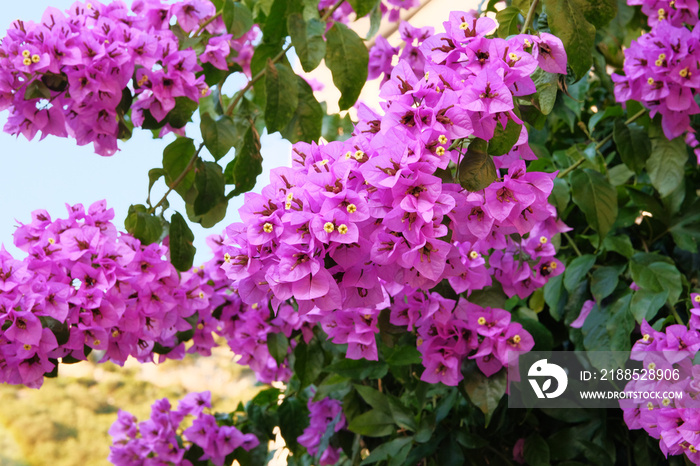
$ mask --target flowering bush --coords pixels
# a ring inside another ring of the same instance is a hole
[[[167,400],[156,401],[149,421],[121,411],[111,430],[113,464],[264,465],[277,427],[293,464],[611,464],[657,464],[663,456],[682,455],[698,465],[697,410],[662,400],[649,406],[623,402],[620,410],[507,410],[505,372],[513,355],[535,350],[623,351],[646,365],[684,369],[683,388],[694,386],[700,301],[695,293],[700,218],[695,165],[688,164],[689,150],[697,148],[698,2],[637,2],[566,0],[488,2],[489,15],[454,10],[440,28],[399,25],[400,47],[379,36],[370,51],[349,24],[368,15],[372,38],[383,18],[397,22],[400,10],[417,7],[418,1],[368,0],[329,1],[135,0],[132,5],[77,2],[65,13],[49,7],[39,23],[15,21],[2,42],[0,57],[0,103],[10,113],[4,130],[13,134],[69,137],[111,156],[136,126],[177,137],[163,152],[162,166],[150,171],[146,203],[132,205],[120,233],[105,202],[68,207],[67,220],[39,210],[15,232],[14,243],[27,254],[22,259],[0,251],[0,381],[39,388],[45,378],[58,376],[60,364],[76,363],[95,353],[101,361],[161,362],[193,353],[208,356],[217,342],[225,342],[268,388],[230,414],[213,413],[208,393],[190,394],[173,410]],[[293,143],[291,166],[273,169],[268,185],[252,194],[261,166],[261,130],[280,133]],[[189,221],[211,228],[223,219],[230,199],[246,192],[240,220],[208,239],[214,258],[196,268]],[[356,110],[356,121],[325,113],[305,75],[324,60],[340,93],[339,108]],[[366,79],[381,79],[379,109],[356,101]],[[172,190],[185,200],[187,211],[165,218]],[[187,125],[198,108],[202,142],[187,137]],[[150,189],[162,177],[169,189],[158,202],[151,202]],[[237,73],[244,83],[231,97],[223,89],[228,77]],[[661,361],[645,351],[674,351]],[[224,167],[219,163],[233,147],[236,157]],[[287,54],[293,46],[299,64],[293,69]]]

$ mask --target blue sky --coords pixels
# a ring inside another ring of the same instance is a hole
[[[115,223],[120,230],[124,229],[123,222],[130,204],[145,204],[148,185],[148,169],[161,166],[162,150],[175,137],[171,135],[164,140],[154,140],[149,131],[136,129],[131,140],[118,143],[121,151],[111,157],[101,157],[93,153],[92,145],[78,147],[73,139],[49,137],[40,142],[36,137],[33,141],[0,132],[0,170],[2,174],[0,210],[0,243],[18,259],[24,256],[12,243],[12,234],[18,221],[29,222],[31,210],[47,209],[53,218],[66,217],[65,204],[81,203],[86,206],[98,200],[106,199],[109,206],[115,209]],[[11,22],[17,19],[39,21],[44,10],[48,5],[66,10],[74,0],[30,0],[23,2],[5,2],[0,10],[0,30],[4,35]],[[263,172],[258,179],[257,192],[269,181],[269,169],[289,163],[291,146],[276,133],[262,138]],[[243,195],[230,202],[226,219],[211,229],[204,229],[196,224],[190,224],[196,238],[197,255],[196,262],[206,261],[211,255],[205,241],[207,235],[220,232],[226,225],[239,220],[237,211],[243,202]],[[167,219],[175,208],[184,214],[184,204],[175,192],[169,196],[171,208],[166,214]],[[198,121],[187,127],[188,136],[201,142]],[[162,179],[154,188],[152,198],[159,199],[166,189]],[[0,124],[4,126],[9,112],[0,112]],[[233,149],[221,163],[232,159]]]

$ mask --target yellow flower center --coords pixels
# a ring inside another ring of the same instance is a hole
[[[482,316],[483,317],[479,317],[477,321],[479,325],[485,325],[486,323],[486,319]]]
[[[345,157],[346,159],[350,159],[352,156],[352,152],[348,151],[345,155]]]
[[[519,59],[518,55],[515,55],[517,54],[511,52],[508,56],[511,61],[518,61]]]
[[[438,140],[440,144],[446,144],[448,142],[448,138],[444,135],[440,135],[438,139]]]
[[[416,344],[417,346],[421,346],[422,345],[424,340],[423,339],[419,337],[420,338],[417,338]]]
[[[31,59],[33,63],[38,63],[41,59],[41,57],[37,54],[33,54],[35,55],[32,55]]]
[[[207,95],[208,89],[207,88],[203,88],[200,92],[201,96],[205,96]]]
[[[200,291],[198,296],[199,296],[200,299],[202,299],[206,296],[205,295],[203,291]]]
[[[287,194],[286,198],[289,202],[290,201],[293,199],[293,192],[292,194],[291,192]]]
[[[539,240],[539,241],[541,244],[545,244],[549,241],[548,240],[546,237],[542,236],[541,236]]]
[[[26,66],[28,66],[32,64],[32,62],[31,58],[24,58],[23,60],[23,64]]]
[[[24,344],[23,346],[24,350],[28,351],[32,348],[30,344]]]
[[[662,60],[662,61],[666,59],[666,55],[664,53],[660,53],[658,57],[658,60]]]
[[[348,228],[345,224],[341,224],[338,228],[338,232],[343,235],[347,233],[348,232]]]
[[[31,52],[29,50],[25,50],[22,52],[22,56],[25,58],[29,58],[31,56]]]
[[[424,76],[424,79],[427,81],[429,78],[429,72],[426,72]]]
[[[692,445],[689,446],[689,451],[692,453],[696,453],[697,451],[697,449]]]
[[[653,78],[651,77],[649,77],[647,81],[648,84],[650,85],[654,85],[655,82]]]
[[[664,60],[660,60],[658,58],[655,62],[655,65],[658,67],[662,66],[664,62],[662,61]]]
[[[553,261],[551,262],[550,263],[550,268],[555,269],[558,267],[557,263]]]
[[[285,205],[285,209],[288,210],[291,208],[291,202],[286,202]]]
[[[335,227],[333,223],[331,222],[326,222],[324,226],[324,231],[328,233],[332,233],[334,231]]]
[[[229,253],[225,253],[224,256],[224,260],[226,263],[230,263],[231,259],[231,257]]]
[[[363,151],[359,150],[355,152],[354,156],[356,160],[360,161],[365,155],[365,154]]]
[[[101,341],[99,339],[95,339],[93,342],[94,346],[98,346],[101,345]]]
[[[92,9],[93,5],[91,3],[87,3],[86,6],[87,9]]]
[[[253,303],[251,306],[252,309],[254,310],[258,308],[259,307],[258,303]]]
[[[646,342],[649,341],[650,337],[650,335],[648,334],[644,334],[642,339]]]
[[[516,344],[520,343],[521,339],[520,335],[516,334],[512,339],[515,344]]]
[[[659,8],[658,11],[658,18],[659,20],[663,20],[666,19],[666,12],[663,8]]]
[[[654,409],[654,406],[652,402],[648,402],[647,405],[647,409],[650,411]]]
[[[696,303],[700,303],[700,293],[698,296],[697,294],[694,298],[694,300]]]
[[[53,245],[55,243],[55,239],[53,238],[49,238],[48,241],[49,244]]]
[[[479,257],[479,253],[476,251],[470,251],[469,255],[468,253],[469,258],[473,260],[478,258]]]
[[[525,47],[529,47],[533,44],[528,40],[530,39],[524,39],[524,43]]]
[[[199,324],[198,322],[197,329],[201,330],[204,329],[204,324],[200,322]]]
[[[270,233],[272,232],[274,227],[273,226],[271,223],[267,222],[266,222],[263,227],[264,232],[266,233]]]
[[[346,209],[348,213],[355,213],[357,210],[357,208],[355,204],[349,204]]]
[[[111,333],[113,334],[111,334],[113,338],[115,338],[119,337],[120,333],[118,329],[117,331],[116,329]]]
[[[327,164],[328,162],[328,160],[326,159],[324,159],[319,162],[321,166],[323,166]]]
[[[445,148],[441,146],[438,146],[436,150],[436,154],[439,156],[444,156],[445,152]]]
[[[670,405],[671,401],[669,398],[664,398],[662,401],[662,405],[667,407],[668,406]]]
[[[679,75],[684,78],[690,77],[692,73],[689,71],[689,67],[685,67],[679,71]]]
[[[653,362],[652,362],[648,364],[648,369],[651,370],[655,370],[656,366],[657,365]]]
[[[460,27],[461,30],[467,30],[468,28],[468,24],[466,22],[462,22],[464,23],[461,23],[459,27]]]

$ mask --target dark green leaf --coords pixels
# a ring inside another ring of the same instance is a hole
[[[636,321],[641,324],[643,320],[649,321],[653,319],[666,301],[668,296],[668,291],[656,292],[641,289],[643,290],[635,291],[630,304],[630,310]]]
[[[308,411],[304,403],[296,398],[286,398],[278,408],[280,432],[287,446],[294,451],[297,446],[297,438],[302,435],[304,430],[308,424]]]
[[[682,291],[682,286],[681,275],[677,268],[673,265],[661,260],[647,264],[643,263],[638,259],[643,256],[636,254],[630,262],[630,269],[632,278],[639,287],[643,290],[656,293],[663,292],[668,292],[668,301],[670,305],[674,305],[678,300]]]
[[[589,224],[599,235],[601,242],[610,230],[616,219],[618,211],[617,198],[617,192],[605,178],[602,174],[590,169],[580,169],[574,171],[571,177],[572,195],[574,203],[583,211]]]
[[[63,73],[58,74],[50,72],[45,72],[41,78],[42,83],[46,85],[47,88],[53,91],[62,92],[68,87],[68,77]],[[128,88],[124,88],[122,92],[122,100],[117,108],[118,113],[125,114],[130,107],[132,100],[132,96],[130,91]]]
[[[196,151],[194,143],[191,138],[178,138],[165,148],[163,154],[163,168],[165,172],[165,180],[167,185],[171,187],[175,181],[183,174]],[[193,185],[195,176],[194,171],[190,169],[189,171],[174,188],[183,198]]]
[[[552,33],[561,39],[567,53],[568,63],[578,80],[588,72],[592,65],[592,51],[595,40],[595,27],[587,21],[583,14],[578,0],[545,0],[544,4],[547,12],[547,21]]]
[[[553,337],[551,331],[537,320],[526,318],[513,319],[521,324],[526,331],[531,334],[535,342],[534,351],[548,351],[552,350],[554,343]]]
[[[251,11],[243,3],[232,0],[225,0],[222,16],[228,32],[233,35],[234,39],[240,38],[242,36],[253,26],[254,22]]]
[[[342,95],[339,101],[339,106],[341,110],[349,109],[356,101],[367,79],[369,58],[368,52],[364,43],[356,33],[341,23],[336,22],[326,34],[327,40],[327,49],[325,57],[326,64],[332,73],[334,85],[340,90]]]
[[[193,212],[195,216],[200,216],[206,214],[218,204],[225,200],[225,182],[221,166],[214,162],[203,162],[199,161],[195,166],[195,186],[197,191],[197,195],[193,203]]]
[[[579,0],[577,3],[582,10],[586,20],[592,24],[596,28],[601,28],[607,25],[617,14],[618,9],[617,0]]]
[[[306,344],[300,342],[294,350],[294,371],[301,383],[302,388],[314,383],[323,369],[324,357],[324,353],[320,345],[314,340]]]
[[[298,13],[294,13],[288,17],[288,21],[287,25],[295,51],[305,72],[310,72],[316,68],[324,57],[326,53],[326,44],[323,35],[326,24],[316,19],[311,19],[307,22],[303,19],[302,15]]]
[[[558,212],[562,213],[568,207],[570,200],[570,188],[568,182],[564,179],[555,177],[553,181],[553,188],[549,199],[552,204],[557,208]]]
[[[171,223],[169,232],[170,238],[170,243],[169,243],[171,262],[176,269],[183,272],[191,269],[193,265],[196,249],[193,245],[194,235],[186,222],[180,213],[176,212],[171,216]]]
[[[348,359],[343,359],[324,368],[326,372],[339,374],[339,375],[357,380],[372,379],[376,379],[384,377],[387,373],[388,367],[386,363],[379,361],[356,360]]]
[[[236,141],[235,127],[232,118],[228,116],[223,116],[215,121],[208,113],[202,114],[200,128],[205,145],[214,158],[218,161],[228,153]]]
[[[192,116],[198,107],[198,103],[193,101],[186,97],[175,97],[176,106],[168,114],[165,120],[174,128],[181,128],[191,121]]]
[[[385,353],[385,361],[391,366],[403,366],[413,364],[420,364],[422,361],[422,356],[415,346],[396,346],[392,348],[389,353]]]
[[[651,143],[645,129],[641,126],[635,123],[627,125],[620,119],[615,121],[613,133],[613,138],[623,162],[632,170],[639,174],[644,168],[651,153]]]
[[[470,433],[463,430],[456,431],[455,437],[458,443],[467,449],[476,449],[485,447],[488,443],[485,439],[475,434]]]
[[[570,292],[576,289],[581,281],[584,280],[586,275],[595,263],[596,259],[595,255],[583,255],[572,260],[567,266],[564,275],[564,287]]]
[[[558,89],[558,74],[546,72],[538,68],[533,74],[532,78],[537,90],[533,102],[540,110],[542,114],[547,115],[551,112],[555,105]]]
[[[51,99],[51,90],[40,80],[35,80],[27,85],[24,95],[24,100],[29,100],[41,98],[46,99]]]
[[[610,351],[629,351],[631,348],[630,335],[635,327],[635,319],[631,311],[630,306],[633,294],[628,292],[624,297],[618,299],[611,305],[610,310],[611,316],[606,325],[606,329],[610,337]]]
[[[479,191],[487,187],[498,177],[496,168],[492,158],[487,152],[488,144],[484,141],[480,139],[475,139],[470,144],[459,165],[459,180],[462,187],[469,191]]]
[[[401,437],[392,440],[386,443],[383,443],[371,450],[370,455],[359,464],[364,465],[373,464],[379,461],[391,459],[396,456],[402,449],[411,443],[413,439],[410,437]]]
[[[600,302],[611,294],[617,286],[619,279],[620,272],[619,268],[612,266],[605,266],[593,271],[591,279],[591,292],[597,302]]]
[[[156,181],[162,177],[165,176],[165,170],[161,168],[155,168],[150,170],[149,171],[149,182],[148,191],[149,195],[152,188]]]
[[[199,215],[195,215],[193,204],[186,204],[186,213],[191,222],[199,223],[204,228],[211,228],[223,220],[226,215],[228,204],[228,200],[224,198],[209,209],[206,213]]]
[[[287,22],[286,18],[287,12],[287,6],[288,0],[274,0],[271,5],[267,19],[262,27],[263,33],[263,43],[277,43],[287,36]]]
[[[284,362],[287,356],[287,351],[289,347],[289,341],[285,335],[281,332],[276,333],[272,332],[267,334],[267,344],[268,350],[273,359],[280,365]]]
[[[321,106],[315,98],[313,91],[307,82],[302,78],[297,75],[298,97],[298,105],[293,116],[285,128],[281,130],[281,134],[293,144],[300,141],[309,142],[318,140],[321,135],[323,120],[325,113]]]
[[[389,401],[386,395],[385,395],[374,388],[364,385],[355,384],[354,387],[365,402],[373,408],[379,410],[390,413]]]
[[[540,434],[531,434],[525,441],[523,455],[527,464],[531,466],[549,466],[550,462],[550,453],[548,444]]]
[[[297,77],[294,73],[288,66],[280,64],[274,65],[271,60],[268,63],[265,76],[265,89],[266,95],[265,120],[269,134],[283,129],[290,121],[298,105],[298,94]]]
[[[496,127],[493,138],[488,143],[488,154],[495,156],[504,155],[510,151],[518,140],[521,134],[522,129],[522,125],[517,123],[509,118],[505,130],[499,123]]]
[[[334,141],[338,140],[342,141],[347,139],[351,136],[354,126],[349,114],[345,115],[342,119],[337,113],[332,115],[324,115],[323,119],[322,136],[328,141]]]
[[[627,258],[631,258],[634,253],[634,250],[629,237],[620,235],[621,236],[607,236],[603,242],[603,248],[606,250],[616,252]]]
[[[469,373],[464,375],[463,386],[471,402],[475,405],[484,413],[487,426],[506,389],[506,376],[505,371],[501,371],[489,377],[487,377],[476,368]]]
[[[646,167],[653,185],[659,193],[662,198],[668,196],[679,186],[683,179],[685,165],[688,160],[688,155],[686,146],[682,137],[678,137],[671,141],[667,139],[660,130],[657,130],[655,136],[652,132],[651,149],[651,154],[649,158],[646,162]]]
[[[496,19],[498,23],[498,28],[497,33],[498,37],[504,39],[512,35],[516,35],[519,33],[518,24],[518,19],[521,11],[515,6],[510,6],[501,10],[496,13]]]
[[[557,321],[563,317],[564,307],[566,305],[568,294],[563,285],[563,275],[558,275],[550,279],[544,287],[544,298],[549,308],[550,315]]]
[[[603,120],[612,117],[619,117],[624,115],[625,113],[620,105],[616,105],[614,106],[608,106],[603,110],[596,113],[592,115],[588,123],[588,130],[592,133],[598,123]]]
[[[370,12],[380,4],[379,0],[348,0],[348,2],[352,7],[355,12],[358,19],[363,17],[370,13]]]
[[[128,233],[140,240],[142,244],[147,245],[158,241],[162,233],[162,224],[160,219],[150,214],[145,206],[141,205],[130,205],[127,217],[125,221],[125,227]]]
[[[349,430],[358,434],[370,437],[381,437],[392,434],[396,429],[393,419],[389,413],[377,409],[373,409],[354,418],[348,425]]]
[[[262,171],[262,157],[260,153],[260,139],[257,130],[251,126],[246,132],[241,150],[237,152],[234,160],[228,164],[225,170],[225,180],[227,184],[235,184],[235,189],[232,194],[237,195],[251,190],[255,185],[257,177]]]

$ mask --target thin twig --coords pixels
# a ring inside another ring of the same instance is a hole
[[[222,15],[222,11],[219,11],[215,13],[215,15],[208,19],[203,23],[200,26],[195,32],[193,37],[197,37],[205,28],[220,16]]]
[[[582,256],[582,254],[571,237],[566,232],[562,232],[563,236],[564,235],[568,242],[572,247],[577,255],[578,256]]]
[[[526,33],[529,28],[531,28],[532,23],[534,19],[534,14],[539,2],[539,0],[533,0],[533,1],[528,11],[527,16],[521,30],[522,33]]]
[[[201,151],[205,144],[202,142],[188,163],[188,164],[181,174],[168,186],[169,188],[157,204],[148,210],[150,213],[154,213],[156,209],[160,206],[166,201],[169,194],[183,181],[186,176],[191,170]]]

